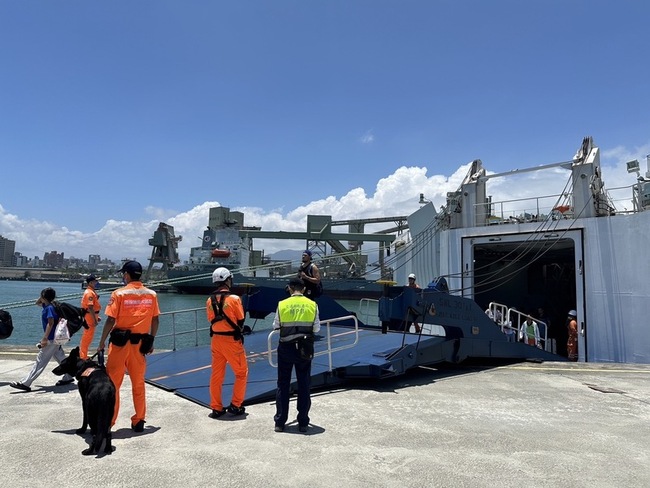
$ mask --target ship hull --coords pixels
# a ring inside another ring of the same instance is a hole
[[[335,299],[343,299],[356,300],[364,298],[377,299],[381,297],[384,288],[382,284],[364,279],[325,279],[321,280],[323,285],[323,294]],[[174,270],[169,272],[169,277],[173,287],[180,293],[207,295],[213,292],[215,288],[207,271],[205,273],[189,271]],[[242,295],[254,288],[264,287],[284,289],[288,285],[289,278],[251,277],[235,274],[233,281],[233,292]]]

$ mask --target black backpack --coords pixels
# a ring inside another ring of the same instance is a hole
[[[89,328],[85,320],[85,309],[78,307],[66,302],[59,302],[55,300],[52,304],[58,317],[66,319],[69,332],[71,336],[81,329],[82,327],[86,329]]]
[[[0,310],[0,340],[6,339],[10,337],[13,331],[13,327],[12,318],[9,312],[4,310]]]
[[[322,279],[317,284],[304,280],[303,281],[305,288],[305,295],[311,298],[318,298],[323,294],[323,290]],[[313,263],[310,263],[307,268],[301,270],[305,272],[309,277],[313,277],[312,270]]]

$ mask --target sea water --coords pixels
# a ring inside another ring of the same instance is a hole
[[[80,283],[68,282],[42,282],[6,280],[0,282],[0,308],[8,311],[12,316],[14,331],[8,339],[0,341],[0,345],[35,346],[42,337],[43,332],[41,320],[42,307],[34,305],[43,288],[51,287],[56,290],[57,300],[64,301],[79,305],[83,292]],[[158,299],[161,312],[159,329],[154,348],[158,350],[168,350],[210,344],[209,327],[205,310],[207,296],[171,293],[158,293]],[[102,309],[100,313],[101,321],[94,337],[90,350],[96,349],[105,319],[104,311],[113,288],[104,288],[100,286],[98,292]],[[270,331],[272,327],[273,313],[263,319],[254,319],[246,318],[246,322],[255,332]],[[356,313],[359,307],[358,302],[342,300],[338,302],[345,308]],[[74,347],[78,344],[83,331],[79,331],[72,338],[68,346]]]

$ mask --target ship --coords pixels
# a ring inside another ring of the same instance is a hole
[[[310,249],[315,263],[321,271],[323,293],[335,299],[378,299],[383,292],[385,284],[392,279],[392,270],[383,265],[390,250],[391,243],[407,228],[406,216],[388,217],[334,221],[327,215],[308,215],[306,232],[262,231],[260,227],[244,225],[245,214],[222,206],[210,208],[208,225],[203,232],[201,245],[190,248],[189,260],[182,264],[168,267],[166,284],[172,286],[180,293],[207,295],[214,291],[211,274],[218,267],[225,267],[233,273],[233,293],[246,294],[259,287],[286,288],[289,279],[297,275],[301,251],[296,251],[297,259],[272,261],[260,250],[254,250],[254,239],[284,239],[305,242],[305,249]],[[370,263],[361,246],[366,241],[377,242],[379,246],[376,263]],[[364,233],[366,225],[378,225],[387,222],[395,223],[390,228],[371,233]],[[332,227],[347,225],[349,233],[334,233]],[[156,246],[174,239],[151,239],[150,244]],[[151,255],[165,255],[170,254],[155,248]],[[370,270],[375,270],[376,279],[368,279]]]
[[[639,160],[628,161],[627,170],[633,180],[626,187],[606,188],[600,161],[600,151],[591,137],[585,137],[575,155],[565,161],[493,174],[488,173],[480,159],[472,161],[466,176],[457,191],[446,193],[446,204],[437,209],[421,194],[422,206],[408,217],[409,241],[396,249],[390,264],[395,268],[398,281],[405,280],[407,273],[415,273],[428,289],[439,287],[442,282],[447,293],[472,300],[487,312],[501,308],[513,321],[529,315],[537,320],[542,312],[548,327],[549,343],[558,354],[566,357],[568,311],[576,311],[578,327],[578,361],[630,363],[650,363],[650,336],[647,332],[647,316],[650,309],[650,262],[647,255],[647,246],[650,241],[650,155],[646,157],[647,171],[641,176]],[[507,185],[520,184],[532,187],[535,183],[532,172],[550,171],[559,184],[554,194],[494,202],[489,193],[490,185],[502,177]],[[424,311],[424,320],[436,321]]]

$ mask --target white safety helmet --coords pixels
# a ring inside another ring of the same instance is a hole
[[[224,282],[230,277],[232,277],[232,273],[227,268],[223,267],[218,267],[213,271],[212,276],[212,281],[213,283]]]
[[[573,317],[577,317],[577,313],[576,310],[570,310],[568,313],[568,315]]]
[[[416,279],[416,277],[414,273],[412,273],[408,275],[408,279]]]

